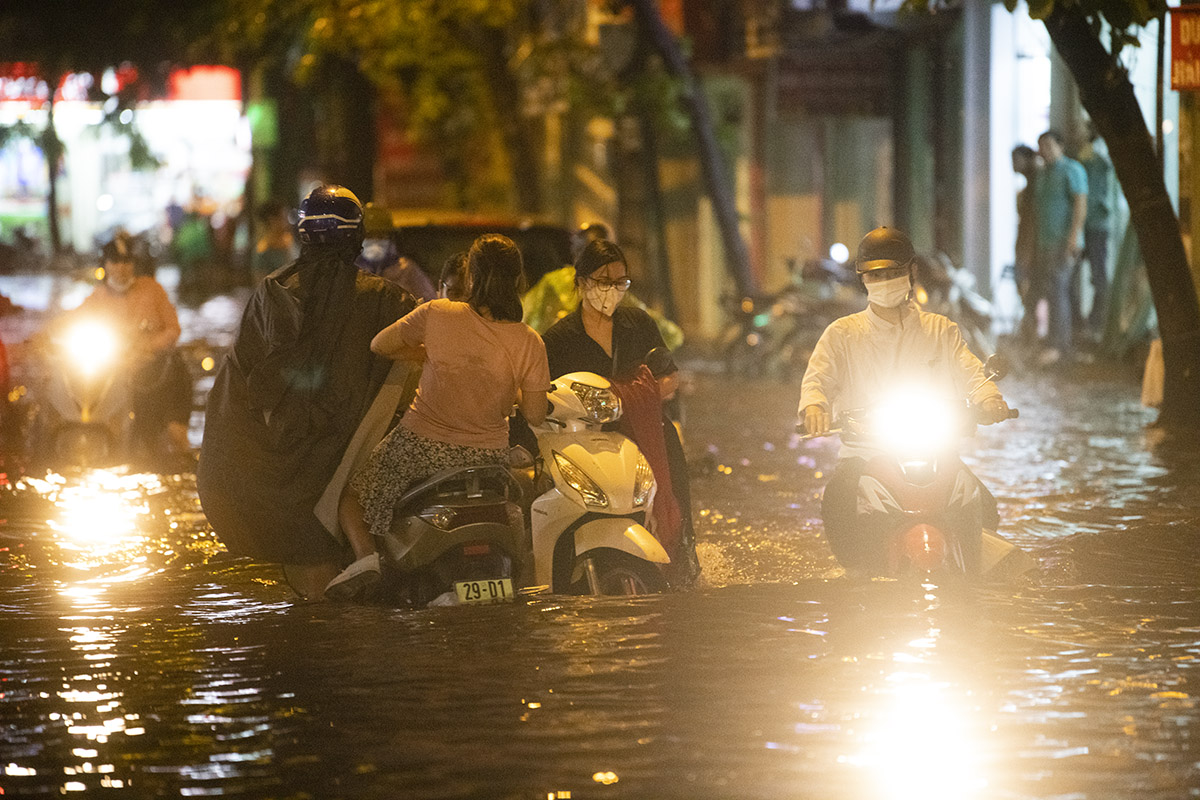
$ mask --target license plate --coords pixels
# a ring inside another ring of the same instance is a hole
[[[507,578],[490,579],[456,582],[454,586],[459,602],[465,604],[475,604],[512,602],[514,598],[514,592],[511,579]]]

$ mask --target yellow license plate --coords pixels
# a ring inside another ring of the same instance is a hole
[[[511,579],[507,578],[492,579],[457,582],[454,586],[456,594],[460,603],[467,604],[496,603],[509,602],[514,601],[514,592]]]

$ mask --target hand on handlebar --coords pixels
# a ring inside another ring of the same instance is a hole
[[[830,412],[819,405],[813,404],[805,407],[803,414],[803,426],[809,436],[819,436],[827,433],[831,427],[832,421]]]
[[[985,400],[979,408],[980,423],[985,425],[994,424],[1019,416],[1019,410],[1010,408],[1002,398],[994,397]]]

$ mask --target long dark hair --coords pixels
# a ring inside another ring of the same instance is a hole
[[[622,251],[616,243],[605,239],[597,239],[589,242],[580,253],[575,262],[575,282],[577,287],[587,278],[606,265],[613,263],[620,263],[628,270],[628,263]]]
[[[498,234],[485,234],[475,240],[468,253],[468,265],[471,278],[471,286],[467,301],[476,311],[486,308],[495,320],[520,322],[523,316],[520,298],[525,286],[522,254],[516,244],[508,237]]]

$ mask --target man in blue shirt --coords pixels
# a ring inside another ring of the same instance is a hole
[[[1046,367],[1072,354],[1072,278],[1082,250],[1081,236],[1087,211],[1088,183],[1086,171],[1080,163],[1064,155],[1063,140],[1058,132],[1050,129],[1038,138],[1038,150],[1045,164],[1037,173],[1034,193],[1037,218],[1037,244],[1035,254],[1034,280],[1036,284],[1035,297],[1045,297],[1049,300],[1050,322],[1049,347],[1039,357],[1039,363]]]
[[[1083,238],[1084,244],[1083,257],[1088,262],[1092,291],[1091,309],[1085,321],[1082,317],[1078,281],[1073,280],[1073,304],[1076,323],[1095,341],[1102,335],[1107,316],[1108,304],[1108,277],[1107,266],[1112,220],[1112,191],[1114,173],[1104,142],[1089,123],[1088,138],[1079,151],[1079,160],[1086,172],[1088,185],[1087,207]],[[1082,260],[1077,271],[1081,271]]]

